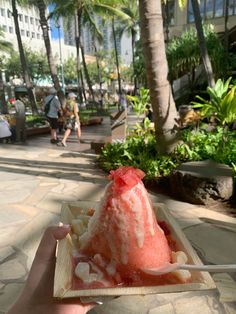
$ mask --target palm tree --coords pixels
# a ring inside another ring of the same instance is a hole
[[[101,51],[98,51],[97,45],[95,40],[94,42],[94,48],[96,61],[97,71],[99,85],[100,93],[100,105],[102,109],[103,107],[103,102],[104,98],[102,85],[103,83],[102,78],[102,74],[100,60],[102,59],[102,55]]]
[[[115,19],[113,15],[112,22],[112,31],[114,46],[115,56],[117,72],[118,83],[118,87],[119,95],[123,94],[122,93],[121,81],[120,70],[119,61],[117,45],[117,40],[115,26]]]
[[[26,85],[32,109],[32,113],[38,114],[36,113],[38,113],[35,96],[33,92],[33,86],[30,78],[28,66],[22,42],[19,24],[18,19],[18,13],[16,4],[16,0],[12,0],[11,2],[12,6],[12,13],[14,21],[15,29],[17,40],[20,57],[22,70],[23,74],[23,78]]]
[[[66,103],[66,99],[63,91],[61,87],[57,72],[57,70],[53,56],[49,34],[49,30],[48,23],[46,16],[46,5],[44,0],[38,0],[34,1],[34,3],[37,8],[38,8],[40,17],[40,24],[42,29],[45,46],[47,55],[48,63],[51,75],[52,80],[55,88],[57,90],[57,94],[60,102],[63,107],[65,107]]]
[[[143,46],[144,58],[147,76],[147,79],[150,91],[150,97],[154,115],[155,130],[157,141],[158,150],[162,153],[167,153],[173,150],[177,142],[177,135],[175,129],[177,118],[177,112],[170,85],[168,78],[168,68],[165,47],[162,15],[161,4],[161,0],[139,0],[140,23],[141,29],[141,37]]]
[[[210,87],[214,87],[215,83],[214,77],[213,75],[213,71],[212,67],[207,48],[203,30],[201,14],[200,15],[200,10],[198,1],[194,0],[191,0],[193,11],[195,23],[199,44],[200,51],[205,70],[207,77],[208,84]]]
[[[229,46],[229,31],[228,26],[229,10],[229,0],[224,0],[224,26],[225,30],[224,37],[224,43],[226,55],[226,60],[228,63]]]
[[[94,14],[106,14],[104,13],[114,14],[125,17],[123,13],[116,9],[114,5],[118,1],[112,0],[102,0],[104,1],[98,0],[80,0],[82,1],[73,0],[69,1],[55,0],[54,3],[56,6],[53,12],[54,16],[57,18],[60,16],[67,17],[71,17],[76,14],[77,17],[76,26],[77,24],[76,35],[77,58],[78,58],[77,64],[78,76],[79,80],[77,80],[82,82],[81,76],[82,77],[81,67],[79,57],[80,56],[79,51],[80,49],[82,55],[84,68],[85,70],[85,74],[90,92],[90,93],[94,101],[94,95],[88,73],[86,70],[86,66],[85,59],[83,56],[83,47],[81,37],[81,26],[83,21],[86,21],[86,23],[91,23],[92,27],[96,27],[96,23],[95,23],[93,18]]]
[[[135,0],[124,0],[122,5],[121,6],[120,10],[126,14],[129,18],[124,20],[126,22],[121,24],[125,24],[120,28],[119,29],[120,33],[120,37],[122,37],[123,33],[126,32],[131,34],[132,55],[132,60],[133,70],[134,72],[135,56],[135,46],[137,39],[138,28],[139,18],[137,1]],[[137,85],[137,80],[134,73],[133,72],[134,92],[136,95]]]
[[[77,71],[77,72],[78,92],[81,104],[83,103],[83,97],[86,104],[86,102],[87,102],[85,89],[83,75],[81,66],[80,53],[80,35],[81,37],[80,30],[78,25],[78,21],[76,13],[75,15],[75,37],[76,47]]]
[[[81,69],[80,54],[80,50],[81,52],[85,75],[89,89],[89,90],[94,102],[94,95],[91,82],[87,68],[86,64],[85,59],[83,44],[81,38],[81,29],[82,21],[90,21],[92,24],[91,8],[91,4],[95,9],[95,4],[89,1],[81,1],[79,2],[75,0],[68,2],[58,0],[55,1],[56,6],[52,13],[52,17],[57,20],[61,16],[65,18],[70,18],[76,15],[76,32],[75,30],[76,36],[77,60],[78,85],[81,85],[77,88],[80,90],[83,85],[83,77]],[[86,98],[84,91],[84,88],[82,88],[84,94],[84,98]],[[81,101],[82,98],[80,94]]]

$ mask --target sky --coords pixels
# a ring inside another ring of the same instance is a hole
[[[50,24],[51,36],[53,40],[58,40],[59,38],[59,30],[60,32],[60,36],[62,40],[64,37],[62,23],[62,19],[60,19],[58,25],[60,25],[60,28],[58,29],[55,24],[57,24],[52,20],[51,19]],[[54,8],[55,5],[50,5],[48,6],[49,12],[52,12]]]

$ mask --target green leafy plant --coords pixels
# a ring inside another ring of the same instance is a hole
[[[149,140],[153,138],[154,130],[154,124],[147,118],[145,118],[143,122],[144,123],[136,123],[132,130],[130,132],[130,136],[135,137],[133,136],[137,136],[140,137],[140,136],[144,138],[145,143],[149,141]]]
[[[45,117],[44,116],[36,115],[27,115],[26,118],[26,123],[27,127],[38,127],[48,125],[48,123]]]
[[[191,27],[184,31],[179,37],[175,37],[168,43],[166,51],[167,55],[168,63],[170,71],[170,77],[171,81],[172,81],[188,73],[190,77],[191,84],[194,84],[196,78],[195,73],[196,68],[201,64],[201,60],[199,47],[196,29],[195,27]],[[223,46],[219,37],[215,31],[213,25],[207,24],[208,25],[203,25],[204,35],[206,42],[211,61],[213,66],[214,72],[217,78],[221,76],[225,73],[225,55]]]
[[[222,126],[229,125],[236,120],[236,100],[235,93],[236,85],[230,85],[231,77],[225,82],[220,79],[218,79],[214,88],[208,87],[207,91],[210,97],[209,101],[199,96],[195,97],[201,101],[199,102],[193,101],[192,103],[194,108],[201,109],[201,113],[202,117],[210,118],[214,117],[217,122]]]
[[[200,130],[193,132],[189,130],[186,130],[181,133],[182,137],[182,143],[177,146],[174,152],[168,155],[162,155],[157,151],[156,144],[156,140],[154,135],[150,135],[147,142],[145,135],[133,134],[123,143],[108,144],[103,150],[99,158],[100,165],[104,170],[109,171],[117,168],[123,165],[133,166],[141,169],[146,173],[145,181],[157,181],[165,177],[168,177],[171,171],[177,167],[180,163],[188,161],[194,161],[211,159],[217,162],[226,164],[236,169],[236,135],[234,131],[225,130],[221,127],[217,127],[214,132],[208,132],[204,130]]]
[[[128,95],[127,97],[130,102],[135,113],[139,116],[145,112],[146,106],[150,101],[149,89],[146,89],[142,87],[141,89],[140,87],[139,95],[137,96],[130,96]]]

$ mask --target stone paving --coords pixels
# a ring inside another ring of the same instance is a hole
[[[17,145],[1,144],[0,149],[0,226],[1,230],[0,245],[0,314],[5,313],[20,293],[28,274],[35,252],[44,229],[49,225],[58,223],[61,206],[62,202],[84,200],[97,201],[103,194],[104,188],[107,182],[106,174],[96,166],[96,157],[90,149],[90,143],[93,139],[109,135],[109,121],[105,119],[103,125],[84,128],[82,130],[82,140],[79,145],[74,134],[68,143],[68,148],[57,147],[49,143],[49,136],[47,135],[30,138],[26,145]],[[171,199],[165,195],[150,193],[152,201],[162,203],[167,207],[178,221],[181,227],[204,262],[215,264],[236,262],[236,219],[228,215],[210,210],[206,208],[184,203]],[[201,291],[139,296],[128,296],[117,298],[94,308],[90,313],[107,314],[130,314],[137,313],[158,314],[173,313],[177,314],[214,313],[236,313],[236,279],[235,274],[229,277],[231,292],[226,296],[219,294],[218,290]]]

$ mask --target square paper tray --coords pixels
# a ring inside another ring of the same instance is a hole
[[[143,294],[181,292],[193,290],[203,290],[216,288],[215,284],[208,272],[192,272],[192,283],[165,285],[159,286],[115,288],[109,288],[78,290],[71,290],[72,280],[72,245],[70,236],[68,236],[64,239],[59,241],[57,251],[57,256],[54,283],[54,297],[60,298],[79,297],[104,296],[138,295]],[[172,236],[176,242],[179,250],[184,251],[188,258],[188,264],[203,264],[199,258],[179,226],[168,210],[162,205],[164,204],[152,204],[159,220],[164,221],[168,224]],[[79,215],[82,209],[96,208],[95,207],[97,203],[93,202],[76,202],[66,203],[62,205],[61,216],[61,221],[65,224],[70,224],[72,220]]]

